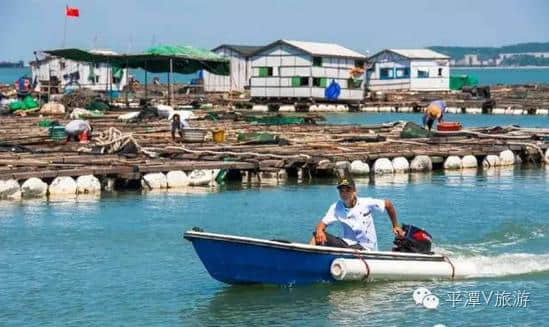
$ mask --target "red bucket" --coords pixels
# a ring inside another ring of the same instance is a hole
[[[457,131],[461,130],[462,126],[459,122],[441,122],[437,124],[437,130],[440,131]]]

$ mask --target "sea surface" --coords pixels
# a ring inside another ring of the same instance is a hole
[[[359,193],[364,196],[391,199],[395,204],[400,222],[411,223],[426,229],[434,236],[435,251],[449,256],[457,266],[468,265],[472,270],[471,277],[465,280],[416,282],[330,283],[291,287],[269,286],[230,286],[212,279],[198,258],[191,244],[182,238],[183,232],[197,225],[207,231],[263,238],[307,242],[316,223],[338,196],[332,179],[318,179],[306,185],[291,181],[278,187],[231,184],[213,192],[140,194],[132,193],[104,196],[100,199],[80,198],[76,200],[0,202],[0,326],[386,326],[545,326],[549,318],[549,233],[549,171],[536,166],[482,171],[386,176],[357,180]],[[440,299],[438,309],[428,309],[413,302],[412,293],[417,287],[426,287]],[[381,249],[390,249],[392,240],[389,219],[382,213],[374,218]],[[330,227],[335,234],[339,229]]]
[[[520,84],[536,83],[549,84],[549,68],[540,68],[535,67],[531,68],[490,68],[468,69],[451,68],[451,75],[467,74],[477,77],[480,85],[484,85],[505,84],[507,85]]]
[[[508,126],[512,125],[530,128],[549,128],[549,116],[545,115],[536,116],[534,115],[489,115],[459,114],[444,114],[444,121],[455,121],[459,122],[465,127],[481,127]],[[331,113],[322,115],[326,120],[322,123],[331,124],[343,124],[366,125],[373,125],[399,121],[412,121],[422,126],[423,113],[374,113],[358,112],[356,113]]]
[[[520,68],[498,69],[483,68],[481,69],[451,69],[451,75],[468,74],[473,75],[477,77],[481,85],[506,84],[549,83],[549,68]],[[19,78],[25,75],[32,76],[30,68],[25,68],[0,68],[0,84],[13,83]],[[191,79],[196,78],[199,74],[191,74],[187,75],[181,74],[174,74],[174,80],[178,83],[189,83]],[[129,73],[143,83],[145,78],[145,72],[140,69],[134,69]],[[147,77],[151,82],[156,75],[162,83],[167,83],[167,74],[153,74],[149,73]]]

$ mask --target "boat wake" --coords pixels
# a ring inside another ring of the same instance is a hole
[[[489,233],[477,241],[468,244],[448,245],[434,248],[435,253],[446,255],[450,258],[456,269],[456,274],[468,278],[486,278],[519,275],[549,272],[549,253],[524,253],[524,251],[517,251],[516,245],[523,249],[528,242],[538,242],[549,234],[549,225],[526,222],[522,224],[508,223],[503,224],[496,230]]]
[[[518,275],[529,274],[549,271],[549,254],[538,254],[515,253],[511,254],[503,254],[495,256],[483,256],[461,257],[455,257],[451,259],[456,269],[456,274],[465,278],[485,278]]]

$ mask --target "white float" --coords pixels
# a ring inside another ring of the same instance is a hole
[[[67,176],[63,176],[61,177],[56,177],[48,187],[48,193],[53,196],[60,195],[75,195],[77,187],[75,180],[71,177]]]
[[[333,168],[331,161],[326,159],[322,159],[324,160],[320,160],[317,165],[317,169],[329,169]]]
[[[148,173],[143,176],[141,180],[142,189],[147,190],[163,189],[167,188],[167,181],[166,176],[162,173]]]
[[[391,174],[395,171],[391,162],[388,158],[378,158],[374,163],[374,173],[377,174]]]
[[[369,174],[370,170],[369,165],[366,163],[360,160],[355,160],[351,163],[350,168],[350,170],[351,174],[356,175],[365,175]]]
[[[536,111],[536,115],[549,115],[549,109],[537,109]]]
[[[169,188],[176,188],[185,187],[189,185],[189,179],[187,175],[182,171],[171,171],[166,174],[167,186]]]
[[[410,166],[408,160],[404,157],[396,157],[392,159],[392,163],[391,161],[394,171],[394,172],[401,173],[406,173],[410,170]]]
[[[392,112],[394,109],[394,107],[386,106],[380,106],[378,109],[379,112]]]
[[[448,156],[444,162],[444,169],[449,170],[458,170],[462,168],[462,161],[460,157],[456,156]]]
[[[465,168],[477,168],[478,166],[478,162],[475,156],[471,155],[467,155],[463,157],[462,162],[462,167]]]
[[[347,105],[339,104],[336,107],[336,112],[345,112],[349,111],[348,107]]]
[[[378,108],[376,107],[367,106],[363,106],[362,108],[361,106],[361,111],[364,112],[378,112]]]
[[[268,111],[268,106],[264,105],[255,105],[252,107],[252,111],[261,112],[268,112],[269,110]]]
[[[493,155],[487,155],[484,160],[483,159],[482,165],[484,168],[488,168],[500,166],[500,160],[499,156]]]
[[[168,119],[173,114],[174,110],[174,108],[168,105],[159,104],[157,105],[156,106],[157,112],[160,117]]]
[[[0,180],[0,199],[11,200],[17,200],[21,199],[21,191],[19,183],[15,180],[14,179],[11,179],[7,180]]]
[[[515,161],[515,157],[514,153],[510,150],[503,150],[499,155],[500,165],[503,166],[507,166],[514,165]]]
[[[408,259],[402,255],[397,257],[393,251],[392,253],[388,253],[388,257],[395,256],[391,259],[349,259],[339,258],[334,260],[330,267],[330,272],[334,279],[341,281],[361,281],[366,279],[371,280],[414,280],[449,279],[459,277],[463,277],[463,275],[456,273],[455,267],[448,261],[441,260],[440,256],[431,256],[423,255],[423,259]]]
[[[318,106],[316,105],[310,105],[308,111],[311,112],[317,112],[318,110]]]
[[[84,176],[79,176],[76,180],[77,191],[76,189],[77,194],[96,194],[101,192],[101,184],[100,182],[95,176],[91,175],[82,175]]]
[[[338,169],[344,169],[349,170],[351,166],[351,164],[347,161],[337,161],[335,164],[335,168]]]
[[[482,114],[482,109],[480,108],[466,108],[465,111],[468,114]]]
[[[409,113],[413,112],[413,108],[411,107],[399,107],[398,110],[398,112],[405,113]]]
[[[512,112],[513,115],[522,115],[527,113],[527,111],[522,109],[514,109]]]
[[[218,169],[213,169],[215,170],[194,170],[188,175],[189,181],[189,185],[192,186],[207,186],[213,183],[216,176],[219,171]]]
[[[505,114],[505,110],[507,109],[501,108],[496,108],[492,109],[492,114],[502,115]]]
[[[288,175],[286,170],[285,169],[281,169],[277,172],[277,176],[278,180],[279,180],[283,181],[288,179]]]
[[[432,162],[429,156],[423,155],[419,155],[415,157],[414,158],[410,164],[410,170],[413,172],[424,172],[431,171],[432,169]]]
[[[33,177],[28,179],[22,184],[21,189],[21,194],[23,198],[37,198],[46,196],[48,188],[48,185],[40,179],[35,177]]]
[[[280,106],[280,107],[278,111],[281,112],[295,112],[296,110],[295,111],[295,106],[291,105],[284,105]]]
[[[462,112],[461,108],[453,107],[447,107],[446,111],[447,113],[456,114],[461,114]]]
[[[117,118],[118,120],[127,121],[134,119],[135,119],[139,116],[140,112],[128,112],[130,113],[123,114],[118,116]]]

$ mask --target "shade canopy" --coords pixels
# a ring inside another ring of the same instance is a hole
[[[76,61],[99,63],[104,63],[123,68],[141,68],[147,71],[155,73],[168,72],[172,71],[177,73],[186,74],[191,74],[203,69],[211,73],[218,75],[230,75],[229,59],[205,49],[196,48],[189,46],[173,46],[165,45],[151,48],[142,53],[128,54],[118,54],[107,52],[90,51],[74,48],[47,50],[43,52],[54,56]],[[172,69],[170,69],[170,59],[172,62]]]

